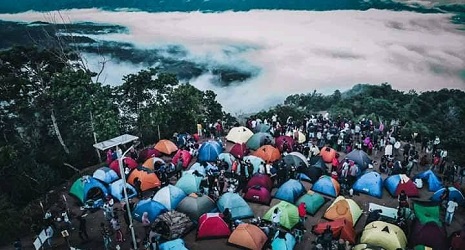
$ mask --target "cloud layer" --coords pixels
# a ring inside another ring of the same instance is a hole
[[[96,35],[91,37],[99,40],[130,42],[141,48],[154,48],[169,45],[182,45],[189,51],[188,57],[193,60],[216,62],[236,66],[253,65],[261,70],[258,76],[244,83],[227,87],[219,87],[211,84],[212,76],[207,74],[191,81],[197,88],[214,90],[227,110],[234,113],[255,111],[283,101],[286,96],[295,93],[306,93],[315,90],[328,94],[337,89],[345,90],[358,83],[377,83],[388,82],[395,88],[403,90],[415,89],[419,91],[449,88],[465,89],[465,81],[462,77],[465,71],[465,32],[457,26],[450,23],[450,14],[425,14],[379,10],[314,12],[308,11],[276,11],[260,10],[244,12],[201,13],[197,12],[185,13],[108,12],[95,9],[62,11],[60,13],[66,21],[77,22],[81,21],[123,25],[130,31],[124,34]],[[1,14],[0,19],[16,21],[48,21],[55,15],[35,12],[16,14]],[[114,79],[121,79],[122,73],[140,70],[140,65],[132,65],[123,63],[110,70],[111,65],[107,66],[107,73]],[[90,61],[97,59],[89,56]]]

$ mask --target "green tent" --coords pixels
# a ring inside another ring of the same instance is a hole
[[[325,198],[321,195],[310,190],[306,194],[299,198],[295,204],[297,206],[299,206],[303,201],[306,205],[306,212],[311,215],[313,216],[324,204],[326,202]]]
[[[425,224],[431,222],[433,222],[442,227],[442,223],[440,219],[441,218],[440,213],[440,208],[438,204],[437,203],[427,202],[422,202],[418,201],[413,203],[413,207],[416,219],[417,217],[421,224]]]
[[[285,201],[282,201],[276,205],[272,207],[267,211],[263,217],[263,219],[272,222],[272,216],[275,209],[277,208],[281,211],[280,220],[280,226],[290,230],[291,229],[298,223],[300,218],[299,217],[298,208],[294,205]]]
[[[432,250],[432,248],[422,245],[418,245],[414,247],[414,250]]]
[[[109,194],[107,187],[99,181],[91,176],[86,175],[79,178],[75,181],[71,187],[69,192],[73,195],[83,204],[90,199],[95,200],[103,198]]]
[[[262,132],[258,132],[248,139],[247,143],[246,144],[247,148],[254,150],[256,150],[261,146],[265,145],[269,145],[273,143],[274,139],[272,135],[268,133]]]

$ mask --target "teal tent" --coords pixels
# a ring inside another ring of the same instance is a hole
[[[101,199],[108,195],[109,191],[106,186],[96,179],[90,176],[86,175],[77,179],[73,184],[70,189],[70,194],[74,195],[81,203],[81,204],[85,204],[89,199],[96,200]]]
[[[185,174],[177,181],[175,186],[179,188],[187,194],[194,193],[198,192],[200,188],[200,183],[202,179],[202,177],[197,177],[196,175],[192,174]]]
[[[306,212],[312,216],[325,204],[327,200],[321,195],[317,193],[312,191],[308,191],[308,192],[299,198],[295,204],[297,206],[299,206],[303,201],[306,205]]]
[[[275,234],[271,243],[271,246],[272,250],[293,250],[296,244],[296,240],[294,236],[291,234],[287,232],[278,230]]]
[[[223,212],[227,207],[230,210],[232,217],[233,220],[240,219],[255,217],[253,211],[248,204],[239,194],[230,192],[226,192],[219,198],[217,202],[217,206],[220,212]]]

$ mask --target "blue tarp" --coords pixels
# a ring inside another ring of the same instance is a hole
[[[186,248],[183,240],[181,239],[176,239],[174,240],[168,241],[161,244],[160,243],[159,249],[162,250],[188,250],[188,248]]]
[[[413,179],[421,179],[428,182],[428,190],[431,192],[435,192],[443,188],[443,184],[432,170],[427,170],[416,175]]]
[[[281,234],[284,234],[284,237],[278,237],[280,233],[280,231],[277,231],[274,236],[272,241],[271,246],[272,250],[290,250],[294,249],[295,245],[296,245],[296,241],[293,235],[289,233],[285,232],[281,232]]]
[[[305,187],[299,181],[292,179],[290,179],[281,186],[277,191],[274,197],[278,199],[286,201],[290,203],[294,204],[296,200],[306,192]]]
[[[376,172],[368,172],[363,175],[354,183],[353,187],[352,187],[354,191],[367,194],[374,197],[381,198],[382,198],[383,192],[383,182],[382,178],[380,174]]]
[[[177,187],[172,185],[169,185],[162,188],[154,195],[152,199],[164,205],[168,210],[172,210],[176,209],[177,205],[186,197],[186,193],[181,189]]]
[[[123,191],[124,184],[122,179],[120,179],[110,184],[110,192],[113,197],[119,201],[123,200],[124,194],[124,189]],[[138,195],[136,190],[131,184],[127,183],[126,184],[128,198],[132,198]]]
[[[223,152],[223,148],[222,146],[219,142],[215,141],[209,141],[202,143],[202,144],[198,152],[198,161],[201,161],[212,162],[217,160],[219,155]]]
[[[248,204],[239,194],[230,192],[226,192],[219,198],[217,202],[217,206],[220,212],[224,212],[225,208],[229,208],[233,220],[240,219],[255,217],[253,211]]]
[[[147,199],[145,200],[141,200],[139,201],[134,209],[133,214],[134,219],[140,222],[141,222],[142,218],[144,212],[147,212],[150,222],[152,222],[160,215],[168,211],[165,206],[158,202],[151,199]]]

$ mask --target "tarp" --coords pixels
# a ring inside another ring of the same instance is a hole
[[[278,160],[281,159],[281,155],[280,151],[276,148],[270,145],[263,145],[255,151],[254,151],[252,155],[256,156],[262,159],[266,162],[270,163]]]
[[[140,168],[133,169],[130,173],[128,177],[127,182],[134,186],[134,182],[137,177],[141,182],[141,190],[144,191],[156,188],[161,186],[161,182],[155,172],[151,170],[142,167],[138,167]]]
[[[362,150],[355,149],[348,154],[347,154],[345,158],[346,158],[353,161],[358,165],[360,172],[362,172],[368,168],[372,161],[368,154]]]
[[[162,204],[151,199],[146,199],[144,200],[140,200],[136,205],[134,209],[132,214],[134,219],[140,222],[142,221],[142,217],[144,212],[147,212],[150,222],[154,222],[157,217],[162,214],[168,211]]]
[[[267,211],[263,217],[264,220],[272,222],[272,216],[274,212],[274,211],[277,207],[281,211],[280,220],[280,226],[287,229],[291,229],[298,223],[300,219],[297,206],[294,205],[285,201],[282,201],[276,205],[272,207]]]
[[[109,194],[109,192],[106,186],[96,179],[86,174],[85,176],[78,178],[73,184],[70,189],[70,194],[74,195],[83,205],[89,199],[97,200],[95,199],[103,198]]]
[[[364,174],[354,183],[354,184],[352,188],[354,191],[367,194],[374,197],[378,198],[382,198],[383,192],[383,182],[382,178],[380,174],[376,172],[368,172]]]
[[[419,196],[419,192],[413,181],[407,176],[404,174],[395,174],[397,175],[392,175],[388,177],[388,178],[384,180],[384,185],[388,191],[391,195],[392,196],[396,197],[400,194],[402,190],[404,190],[407,196],[410,197],[417,197]]]
[[[271,249],[274,250],[293,250],[296,244],[296,240],[294,236],[291,234],[287,232],[283,231],[277,231],[274,236],[271,243]]]
[[[261,229],[254,225],[246,223],[240,223],[236,228],[229,237],[228,242],[229,243],[242,247],[253,250],[262,250],[267,240],[267,236],[265,234]]]
[[[177,164],[179,159],[182,158],[183,162],[183,168],[186,169],[189,165],[192,159],[192,156],[189,151],[179,149],[173,157],[171,162],[176,165]]]
[[[160,244],[159,246],[159,250],[189,250],[189,249],[185,247],[184,241],[181,239],[177,239],[169,241]]]
[[[301,202],[304,202],[306,205],[306,212],[311,215],[315,215],[321,207],[325,204],[327,200],[321,195],[310,190],[305,194],[299,198],[295,204],[296,206],[300,205]]]
[[[462,205],[465,203],[465,199],[463,195],[459,190],[454,187],[448,187],[449,191],[449,200],[451,200],[455,199],[458,204]],[[446,188],[441,188],[432,195],[431,200],[434,201],[440,201],[440,198],[443,193],[445,189]]]
[[[427,182],[428,184],[428,190],[431,192],[435,192],[442,188],[443,188],[443,184],[432,170],[427,170],[416,175],[413,179],[421,179]]]
[[[198,224],[198,228],[196,236],[196,239],[214,238],[218,238],[227,237],[231,234],[228,224],[224,221],[221,214],[217,213],[204,213],[199,219]]]
[[[178,205],[176,209],[178,211],[184,213],[189,216],[191,220],[197,221],[202,214],[215,211],[216,207],[215,203],[211,198],[206,195],[196,195],[195,192],[184,198]]]
[[[430,247],[435,250],[445,250],[449,249],[449,243],[447,238],[447,234],[446,230],[443,225],[438,225],[437,223],[431,222],[425,223],[421,223],[418,219],[414,219],[412,226],[411,233],[409,239],[409,243],[413,246],[422,245]]]
[[[329,176],[323,175],[316,181],[312,187],[312,190],[329,196],[336,197],[339,195],[340,189],[340,184],[333,178]]]
[[[336,156],[337,151],[334,149],[326,146],[322,148],[320,152],[320,156],[322,157],[323,161],[327,163],[331,163]]]
[[[254,215],[253,211],[247,203],[239,194],[230,192],[226,192],[218,199],[217,204],[218,210],[223,213],[226,208],[229,208],[231,214],[231,218],[234,220],[238,219],[242,219],[254,217]]]
[[[309,164],[305,156],[299,152],[291,152],[283,157],[283,159],[286,164],[287,168],[290,168],[291,165],[294,165],[296,168],[302,164],[304,165],[302,166],[308,167],[309,165]]]
[[[154,228],[160,228],[161,237],[165,240],[171,240],[179,238],[183,236],[191,230],[193,226],[193,224],[189,217],[185,214],[177,211],[169,211],[164,213],[157,217],[153,224],[152,224]]]
[[[113,182],[109,185],[110,189],[110,194],[111,192],[112,197],[119,201],[123,200],[124,198],[124,192],[123,188],[126,187],[127,194],[129,199],[137,196],[137,192],[135,188],[127,182],[125,186],[122,179],[120,179],[114,182]]]
[[[192,174],[185,174],[176,182],[175,186],[179,188],[185,192],[187,194],[194,193],[198,192],[200,187],[200,183],[202,179],[202,177],[198,177]]]
[[[172,210],[176,209],[177,205],[186,197],[186,193],[181,189],[177,187],[172,185],[169,185],[162,188],[154,195],[152,199],[159,202],[165,206],[168,210]]]
[[[342,196],[338,196],[333,202],[327,209],[323,217],[330,220],[335,220],[341,218],[346,219],[346,221],[351,222],[354,227],[358,220],[361,216],[363,212],[359,205],[355,201],[351,199],[347,199]]]
[[[279,187],[274,196],[276,198],[293,204],[299,197],[306,193],[305,187],[299,181],[292,179],[290,179]]]
[[[209,141],[202,143],[198,151],[198,153],[197,160],[201,162],[201,161],[210,162],[216,161],[218,159],[219,153],[220,155],[223,151],[222,145],[220,144],[216,141]]]
[[[388,218],[390,220],[396,220],[397,218],[397,214],[398,210],[395,208],[388,207],[373,203],[369,203],[369,212],[371,212],[375,210],[380,210],[379,216],[380,214],[380,216]]]
[[[101,181],[107,184],[108,184],[118,179],[119,179],[119,175],[113,170],[108,167],[102,167],[93,172],[92,177]]]
[[[164,139],[158,141],[154,147],[156,150],[164,154],[170,155],[178,150],[178,147],[172,141]]]
[[[381,221],[374,221],[365,226],[364,230],[360,239],[360,243],[364,243],[381,247],[385,249],[406,249],[407,243],[407,239],[405,234],[402,229],[395,225],[391,224]]]
[[[266,188],[262,186],[256,185],[254,186],[249,187],[244,195],[244,199],[251,202],[267,205],[269,205],[272,199],[270,191]]]
[[[255,134],[251,137],[249,139],[246,143],[246,144],[249,149],[256,150],[260,147],[264,145],[269,145],[273,144],[274,139],[272,135],[268,133],[262,132],[260,132]]]
[[[247,188],[249,188],[253,186],[261,186],[271,191],[273,187],[273,183],[269,175],[265,174],[261,174],[257,173],[249,180],[247,184]]]
[[[248,155],[249,151],[245,143],[240,143],[242,144],[237,143],[236,144],[232,146],[229,152],[231,154],[235,157],[238,158],[242,159],[244,156]]]
[[[253,132],[249,129],[243,126],[238,126],[240,127],[232,127],[229,131],[226,137],[227,140],[236,143],[246,143],[249,139],[249,138],[253,136]]]
[[[123,163],[123,167],[127,167],[130,169],[135,169],[138,165],[138,163],[136,161],[129,157],[123,157],[122,161]],[[118,174],[119,177],[120,173],[120,169],[118,160],[114,160],[109,164],[109,168],[113,170],[114,171]]]
[[[312,227],[312,232],[318,235],[323,234],[328,225],[332,228],[331,229],[334,238],[340,238],[350,242],[351,244],[355,244],[356,233],[352,225],[352,223],[348,222],[344,219],[340,218],[330,222],[321,222]]]

